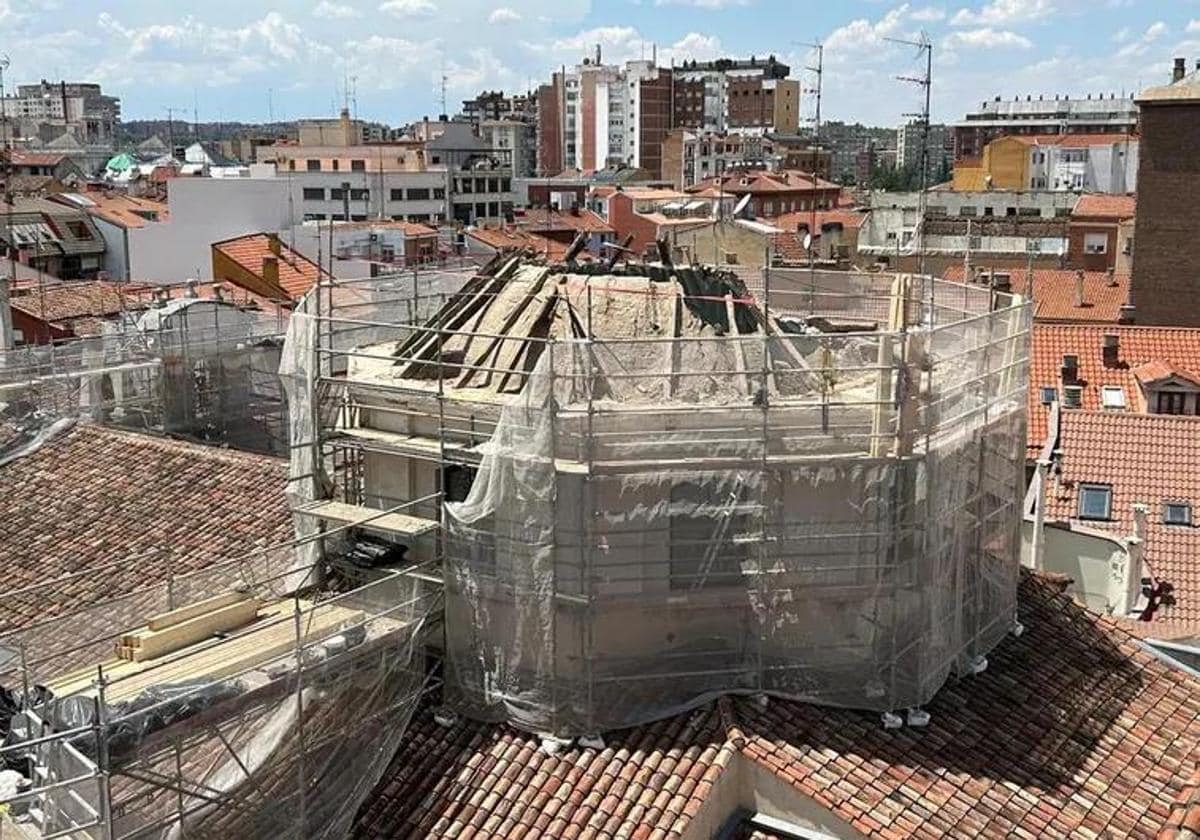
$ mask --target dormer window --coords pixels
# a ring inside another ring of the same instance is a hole
[[[1169,525],[1191,526],[1192,522],[1192,515],[1191,506],[1189,502],[1167,501],[1163,503],[1163,523]]]
[[[1112,486],[1107,484],[1081,484],[1079,488],[1078,507],[1078,515],[1080,519],[1095,520],[1106,520],[1111,519],[1112,502]]]

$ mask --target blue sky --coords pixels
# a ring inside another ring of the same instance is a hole
[[[126,119],[165,116],[167,107],[189,110],[197,104],[201,120],[264,120],[270,105],[276,118],[329,115],[341,103],[344,77],[355,76],[358,116],[399,124],[438,111],[440,77],[445,74],[451,103],[484,88],[522,89],[601,46],[607,61],[648,56],[656,43],[660,60],[774,53],[799,68],[811,60],[801,41],[825,41],[825,118],[893,125],[918,106],[918,90],[893,79],[919,71],[916,52],[884,40],[927,34],[935,47],[934,118],[953,121],[971,104],[996,95],[1124,93],[1167,78],[1174,55],[1200,60],[1200,0],[966,0],[902,3],[879,0],[329,0],[211,1],[195,4],[142,0],[107,3],[81,0],[0,0],[0,47],[12,59],[5,83],[64,77],[97,81],[122,98]]]

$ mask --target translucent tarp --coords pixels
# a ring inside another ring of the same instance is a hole
[[[927,703],[952,670],[969,673],[1015,621],[1029,307],[973,289],[918,280],[895,297],[892,276],[843,274],[836,278],[773,271],[763,286],[788,288],[772,298],[774,314],[872,322],[873,332],[555,343],[541,355],[521,394],[504,406],[467,499],[446,505],[445,580],[448,696],[470,714],[561,734],[593,733],[659,718],[728,691],[767,692],[812,702],[885,711]],[[902,298],[905,330],[887,330],[893,297]]]

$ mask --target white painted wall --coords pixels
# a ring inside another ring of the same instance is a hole
[[[136,280],[176,282],[189,278],[212,279],[210,245],[217,241],[256,232],[277,232],[289,226],[287,184],[283,179],[240,178],[236,179],[176,178],[168,182],[169,220],[128,231],[131,277]]]

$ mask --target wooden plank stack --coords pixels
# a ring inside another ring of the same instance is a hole
[[[261,605],[259,601],[244,594],[232,592],[210,598],[182,608],[151,617],[145,627],[122,635],[118,641],[116,652],[119,659],[136,662],[151,660],[224,632],[228,632],[250,624],[256,620]]]

